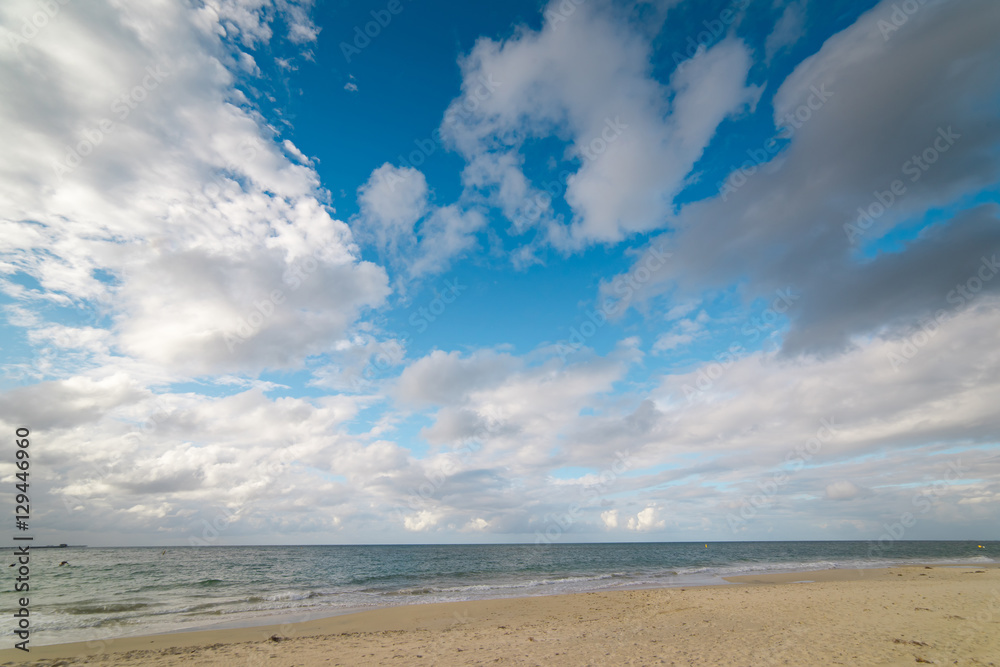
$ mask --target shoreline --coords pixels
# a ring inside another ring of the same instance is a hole
[[[668,572],[674,577],[658,580],[649,580],[604,586],[582,587],[575,590],[545,590],[528,587],[514,593],[501,593],[479,597],[427,600],[417,597],[409,599],[397,598],[398,602],[383,601],[375,604],[360,604],[356,606],[335,606],[289,607],[240,612],[185,622],[166,623],[166,627],[138,627],[124,634],[99,636],[95,639],[88,639],[78,630],[65,640],[53,643],[38,643],[38,638],[32,638],[33,649],[37,650],[45,647],[91,642],[115,642],[126,639],[207,631],[236,630],[261,626],[275,626],[400,607],[431,605],[452,602],[471,602],[493,600],[550,597],[584,593],[726,586],[740,583],[739,578],[763,575],[802,575],[802,580],[808,581],[811,573],[829,570],[843,572],[929,565],[936,567],[988,567],[1000,564],[993,561],[982,563],[956,558],[928,560],[902,560],[892,564],[819,562],[808,563],[769,563],[759,567],[740,567],[734,571],[729,567],[705,567],[703,572]]]
[[[1000,563],[947,566],[910,565],[870,570],[840,569],[742,575],[723,578],[729,584],[641,589],[393,606],[308,620],[237,628],[177,632],[34,647],[29,654],[12,648],[0,650],[0,664],[30,664],[43,659],[71,664],[123,665],[224,664],[251,664],[255,658],[272,665],[319,664],[460,664],[504,658],[513,664],[635,664],[730,664],[765,664],[776,656],[775,664],[830,664],[837,653],[853,664],[913,664],[918,658],[939,664],[945,658],[973,661],[956,664],[1000,664]]]

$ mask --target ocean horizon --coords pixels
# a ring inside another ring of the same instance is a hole
[[[117,637],[298,621],[397,605],[563,594],[628,589],[727,584],[723,577],[754,573],[795,572],[850,568],[863,569],[913,564],[964,565],[995,563],[1000,541],[816,541],[563,543],[551,544],[326,545],[171,547],[67,547],[32,551],[31,604],[33,645],[109,640]],[[8,613],[3,620],[3,633],[13,637],[14,620]],[[19,594],[7,592],[11,607]]]

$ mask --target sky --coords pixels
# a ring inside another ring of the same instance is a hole
[[[15,505],[15,429],[30,429],[31,530],[36,542],[99,546],[797,540],[865,540],[887,553],[899,539],[1000,539],[1000,5],[992,0],[727,0],[487,0],[471,3],[430,0],[92,0],[7,0],[0,8],[0,372],[1,496]]]

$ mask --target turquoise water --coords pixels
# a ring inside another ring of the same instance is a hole
[[[31,552],[30,605],[32,646],[211,627],[215,624],[248,625],[267,620],[297,620],[390,605],[620,589],[722,583],[721,577],[741,573],[887,566],[911,563],[964,564],[991,563],[1000,552],[1000,542],[950,542],[896,541],[878,548],[870,542],[756,542],[668,543],[512,545],[227,547],[185,548],[95,548],[35,550]],[[6,585],[2,631],[13,646],[13,611],[18,596]]]

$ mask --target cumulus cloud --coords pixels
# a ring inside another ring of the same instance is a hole
[[[468,530],[483,531],[489,526],[489,522],[481,517],[478,517],[468,523],[467,528]]]
[[[372,172],[368,182],[359,188],[358,199],[364,224],[361,233],[373,236],[375,245],[383,252],[398,252],[400,248],[415,244],[414,225],[425,213],[428,207],[428,186],[423,173],[413,167],[395,167],[387,163]]]
[[[301,151],[291,140],[286,139],[282,143],[283,146],[289,154],[293,156],[299,163],[309,165],[311,164],[311,160],[304,154]]]
[[[475,234],[486,226],[485,216],[475,209],[466,210],[455,204],[441,207],[430,203],[430,194],[424,174],[413,167],[396,167],[386,163],[372,172],[368,181],[358,189],[358,199],[361,211],[353,222],[361,238],[367,238],[380,252],[386,260],[406,270],[407,278],[417,278],[442,272],[447,269],[452,259],[475,245]]]
[[[486,192],[507,218],[515,235],[539,226],[540,239],[563,249],[578,249],[594,243],[615,243],[634,233],[663,227],[671,210],[670,203],[721,122],[754,101],[758,92],[745,84],[751,60],[744,44],[729,38],[698,55],[665,86],[649,77],[649,40],[628,24],[617,10],[596,2],[579,5],[566,22],[547,22],[538,32],[525,29],[503,42],[482,38],[462,61],[463,95],[454,101],[441,128],[443,136],[467,159],[463,180],[469,190]],[[551,199],[523,174],[523,148],[529,141],[552,136],[567,144],[562,160],[567,162],[565,199],[574,215],[565,222],[552,212]],[[465,98],[486,86],[480,102],[471,113],[462,107]]]
[[[436,526],[441,517],[440,514],[430,511],[421,511],[413,516],[407,517],[404,521],[404,527],[410,531],[424,531]]]
[[[646,532],[663,528],[665,527],[666,523],[665,519],[660,518],[660,509],[654,506],[650,506],[642,510],[635,516],[629,518],[626,527],[629,530],[640,532]]]

